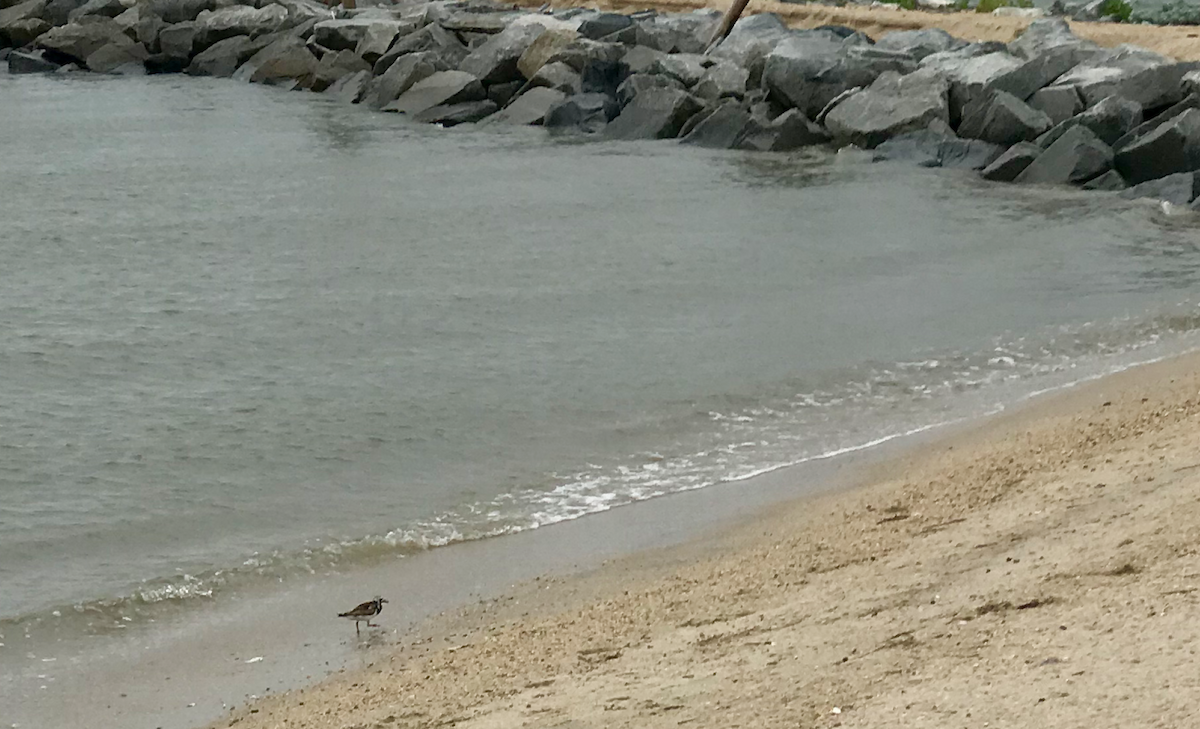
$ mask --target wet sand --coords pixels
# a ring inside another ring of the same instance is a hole
[[[213,726],[260,727],[735,727],[1188,726],[1196,720],[1200,683],[1194,668],[1200,626],[1200,357],[1193,355],[1128,371],[1034,403],[874,467],[859,488],[794,502],[707,539],[624,558],[578,578],[535,580],[508,595],[431,626],[421,641],[398,650],[369,668],[251,705]]]
[[[1005,17],[969,12],[937,12],[896,8],[783,3],[770,0],[752,0],[742,16],[766,12],[776,13],[793,27],[810,28],[828,24],[847,26],[877,38],[894,31],[933,27],[942,28],[956,37],[974,41],[1012,41],[1032,20],[1028,18]],[[1107,47],[1130,43],[1182,60],[1200,60],[1200,26],[1160,26],[1069,21],[1073,32]],[[652,7],[662,11],[685,12],[708,8],[724,11],[731,5],[723,0],[654,0],[650,2],[635,0],[553,0],[552,7],[580,6],[629,12]],[[539,8],[544,3],[524,0],[521,4]]]

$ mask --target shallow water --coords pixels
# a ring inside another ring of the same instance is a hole
[[[1193,300],[1200,263],[1195,224],[1146,205],[1075,192],[986,185],[965,174],[856,163],[823,153],[777,156],[706,152],[667,144],[607,144],[548,138],[539,130],[436,129],[306,95],[203,79],[0,78],[0,213],[0,370],[6,376],[0,411],[0,636],[51,624],[61,631],[98,632],[225,597],[244,587],[334,573],[457,541],[524,530],[659,495],[726,482],[948,420],[978,415],[1037,391],[1193,346],[1198,320]]]

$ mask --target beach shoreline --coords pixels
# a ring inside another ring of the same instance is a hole
[[[801,726],[959,726],[968,716],[975,725],[1022,726],[1050,720],[1056,726],[1183,725],[1192,715],[1200,684],[1185,670],[1196,648],[1196,574],[1187,566],[1196,549],[1199,478],[1192,448],[1200,432],[1200,357],[1194,354],[1136,368],[1045,397],[868,468],[863,485],[800,500],[704,539],[619,559],[576,577],[536,580],[430,627],[422,640],[355,672],[249,705],[212,726],[292,726],[773,726],[785,721]]]

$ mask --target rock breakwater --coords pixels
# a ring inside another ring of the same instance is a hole
[[[1037,19],[1012,43],[970,42],[933,28],[891,33],[877,40],[840,25],[794,30],[772,13],[746,17],[716,46],[708,47],[721,18],[717,12],[622,14],[577,8],[535,11],[485,1],[411,0],[356,9],[333,8],[308,0],[259,0],[254,4],[232,4],[224,0],[0,0],[0,60],[10,73],[186,73],[310,90],[423,122],[450,126],[467,123],[536,125],[611,139],[677,139],[700,146],[769,152],[818,145],[871,149],[874,159],[979,170],[985,179],[1008,182],[1071,184],[1190,205],[1200,184],[1200,62],[1179,62],[1134,45],[1105,48],[1075,36],[1062,18]]]

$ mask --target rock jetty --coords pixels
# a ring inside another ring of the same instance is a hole
[[[308,0],[259,0],[247,6],[220,0],[0,0],[0,62],[11,74],[83,71],[120,74],[186,73],[310,90],[422,122],[449,126],[466,123],[532,125],[613,139],[671,139],[706,147],[775,152],[813,145],[871,149],[874,159],[976,170],[992,181],[1065,184],[1192,204],[1200,185],[1200,62],[1179,62],[1135,46],[1104,48],[1074,35],[1062,18],[1037,19],[1012,43],[971,43],[937,29],[894,32],[877,40],[843,26],[793,30],[772,13],[744,17],[721,43],[708,48],[721,16],[715,12],[618,14],[578,8],[536,11],[480,0],[405,1],[357,9],[333,8]]]

